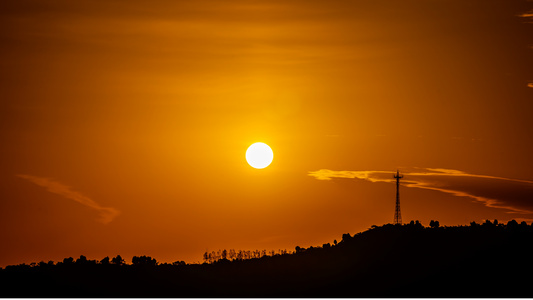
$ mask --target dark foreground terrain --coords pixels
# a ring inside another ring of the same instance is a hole
[[[176,265],[141,263],[134,265],[124,265],[113,263],[68,263],[9,266],[0,271],[0,296],[5,297],[533,297],[533,226],[512,221],[505,225],[489,222],[458,227],[440,227],[426,228],[419,224],[374,226],[368,230],[352,237],[346,233],[337,245],[305,249],[298,248],[296,253],[233,261],[222,259],[211,264]]]

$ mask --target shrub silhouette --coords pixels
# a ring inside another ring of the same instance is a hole
[[[185,261],[176,261],[171,264],[174,266],[183,266],[187,265]]]

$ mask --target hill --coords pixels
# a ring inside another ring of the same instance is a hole
[[[505,225],[488,221],[483,224],[473,223],[469,226],[440,227],[436,222],[432,222],[432,227],[424,227],[418,222],[402,225],[373,226],[368,230],[354,235],[344,234],[341,242],[335,245],[304,249],[297,247],[295,253],[250,259],[220,259],[210,264],[158,264],[148,256],[136,257],[133,265],[126,265],[119,261],[111,262],[72,261],[54,264],[46,264],[9,266],[0,271],[0,296],[5,297],[533,297],[530,285],[532,279],[531,270],[533,266],[533,226],[512,221]]]

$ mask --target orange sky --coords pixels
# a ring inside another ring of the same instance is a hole
[[[419,220],[426,225],[433,219],[444,225],[455,225],[488,219],[533,221],[533,12],[533,3],[524,0],[286,1],[1,1],[0,5],[0,183],[0,266],[83,255],[93,260],[120,254],[129,261],[133,255],[150,255],[161,261],[201,261],[203,252],[221,249],[289,249],[319,245],[393,220],[396,186],[389,180],[396,168],[405,174],[401,192],[403,221]],[[261,171],[247,165],[244,154],[249,144],[264,141],[274,150],[274,162]]]

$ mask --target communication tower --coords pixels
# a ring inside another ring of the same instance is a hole
[[[394,217],[394,224],[402,224],[402,221],[400,209],[400,198],[399,193],[400,179],[404,177],[403,176],[402,174],[401,176],[398,169],[396,175],[392,176],[396,179],[396,205]]]

